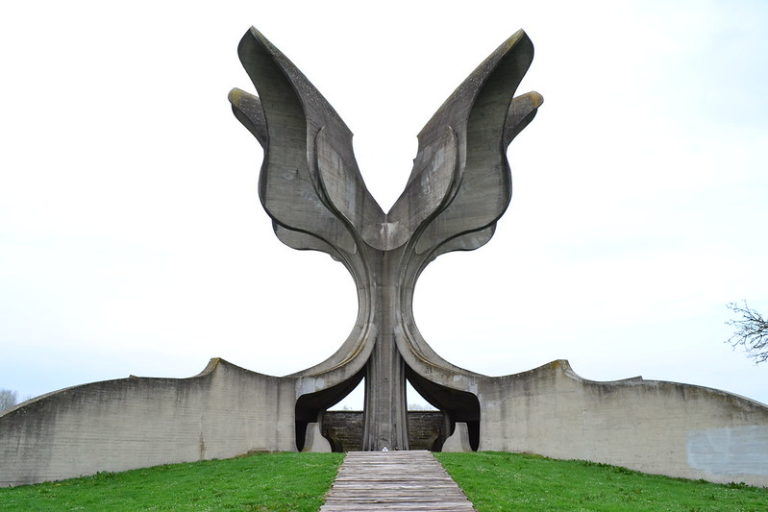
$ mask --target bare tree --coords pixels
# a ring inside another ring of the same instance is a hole
[[[727,340],[734,348],[741,345],[748,353],[749,357],[753,358],[756,364],[762,363],[768,361],[768,320],[764,319],[757,311],[750,308],[744,300],[743,305],[735,303],[730,303],[726,306],[740,317],[725,323],[736,328],[736,332]]]
[[[0,411],[10,408],[17,404],[17,395],[16,391],[13,391],[4,389],[0,389]]]

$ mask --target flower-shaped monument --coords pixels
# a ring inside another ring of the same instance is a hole
[[[352,134],[332,107],[297,68],[253,27],[242,39],[237,52],[258,93],[258,97],[235,88],[229,95],[235,115],[265,149],[259,185],[260,200],[271,218],[277,237],[291,248],[324,251],[348,268],[358,289],[359,312],[355,328],[341,348],[327,361],[296,375],[310,383],[297,402],[297,422],[314,421],[318,413],[336,402],[365,376],[365,405],[363,450],[408,449],[405,390],[406,378],[431,403],[449,414],[452,421],[466,422],[476,447],[480,410],[471,382],[478,376],[442,360],[421,337],[413,318],[412,301],[415,282],[428,263],[445,252],[477,249],[490,239],[511,198],[511,178],[505,148],[534,117],[543,97],[535,92],[513,97],[533,58],[533,44],[523,31],[518,31],[493,52],[449,97],[420,133],[418,151],[407,185],[389,212],[384,212],[367,190],[353,155]]]

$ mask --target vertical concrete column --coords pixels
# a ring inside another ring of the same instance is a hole
[[[398,320],[399,286],[397,278],[401,251],[378,251],[370,250],[370,261],[376,262],[372,265],[373,283],[370,289],[374,311],[374,323],[379,327],[373,350],[366,367],[363,446],[363,450],[408,450],[408,444],[405,364],[395,343],[395,325]]]

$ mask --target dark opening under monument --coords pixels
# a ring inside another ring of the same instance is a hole
[[[483,61],[443,104],[419,134],[419,149],[405,189],[390,211],[385,214],[365,187],[353,154],[351,132],[330,105],[295,66],[254,28],[242,38],[237,52],[259,96],[235,89],[228,95],[236,116],[265,149],[258,194],[280,240],[294,249],[324,251],[347,268],[356,283],[359,307],[355,327],[334,355],[312,368],[284,377],[265,376],[214,358],[200,375],[186,379],[131,378],[81,385],[30,400],[0,415],[0,485],[13,485],[166,463],[233,456],[251,451],[316,449],[320,415],[366,378],[362,450],[408,449],[405,380],[447,417],[446,438],[451,449],[524,451],[565,459],[584,459],[675,476],[768,485],[768,406],[707,387],[634,378],[609,382],[588,381],[578,376],[563,359],[520,374],[491,377],[464,370],[440,358],[420,335],[412,312],[413,289],[420,274],[431,261],[446,252],[475,250],[489,241],[511,198],[511,178],[505,148],[534,117],[543,99],[536,92],[514,95],[533,58],[533,46],[524,32],[518,31]]]

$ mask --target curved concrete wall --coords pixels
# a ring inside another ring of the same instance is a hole
[[[0,486],[19,485],[92,474],[101,471],[117,471],[162,464],[231,457],[253,451],[295,451],[295,408],[302,384],[294,377],[278,378],[251,372],[215,358],[200,375],[188,379],[130,378],[88,384],[58,391],[22,404],[0,415]],[[580,459],[623,466],[641,471],[679,477],[768,486],[768,406],[718,390],[676,383],[633,379],[610,382],[588,381],[577,376],[563,359],[528,372],[502,377],[477,376],[475,383],[480,406],[480,450],[529,452],[562,459]],[[457,422],[455,434],[443,446],[450,451],[468,450],[466,425]],[[323,450],[314,422],[308,432],[307,450]]]
[[[200,375],[187,379],[131,378],[99,382],[69,388],[23,403],[0,416],[0,487],[60,479],[106,471],[117,471],[163,464],[230,457],[253,451],[295,451],[294,428],[295,379],[271,377],[248,371],[215,358]]]
[[[561,459],[579,459],[612,464],[650,473],[718,482],[742,482],[759,486],[768,486],[768,406],[715,389],[664,381],[646,381],[640,378],[609,382],[596,382],[583,379],[574,373],[567,361],[561,360],[524,373],[485,380],[480,383],[478,397],[481,404],[480,449],[535,453]]]

